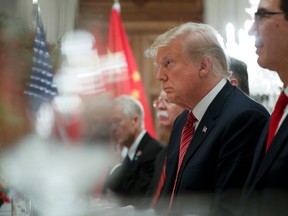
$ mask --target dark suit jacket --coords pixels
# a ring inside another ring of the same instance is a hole
[[[142,203],[148,203],[143,201],[143,200],[150,186],[153,176],[155,167],[154,165],[156,157],[163,148],[162,144],[153,138],[147,133],[146,133],[140,142],[135,155],[132,161],[128,162],[123,161],[122,165],[117,168],[113,172],[107,179],[107,187],[114,193],[119,196],[120,205],[133,205],[137,208],[143,208]]]
[[[156,158],[155,163],[155,169],[151,185],[150,184],[150,188],[147,194],[147,196],[153,197],[158,187],[162,172],[167,153],[167,146],[165,146],[161,152],[160,152]]]
[[[202,215],[207,215],[209,209],[211,214],[216,215],[231,215],[239,203],[241,194],[240,192],[248,175],[251,166],[253,153],[260,134],[267,121],[269,114],[264,107],[247,96],[236,87],[235,88],[228,81],[209,106],[198,126],[182,163],[176,187],[173,208],[175,215],[179,210],[182,214],[186,213]],[[175,179],[178,161],[179,148],[182,130],[186,121],[188,111],[184,111],[176,120],[171,134],[168,146],[167,165],[166,172],[167,178],[163,190],[161,198],[170,197],[172,192]],[[160,200],[159,204],[163,206]]]
[[[286,117],[283,123],[280,127],[273,140],[267,153],[265,155],[265,149],[269,126],[269,121],[267,124],[258,142],[252,167],[245,185],[243,196],[245,204],[244,208],[245,212],[244,215],[287,215],[288,213],[288,147],[288,117]]]

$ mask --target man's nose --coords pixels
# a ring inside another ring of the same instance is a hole
[[[166,81],[167,79],[167,78],[166,74],[165,74],[163,69],[160,67],[159,67],[156,74],[156,79],[159,81]]]
[[[163,110],[167,108],[165,102],[164,104],[163,100],[159,100],[158,106],[158,110],[159,109]]]
[[[248,32],[249,35],[251,36],[255,36],[256,35],[257,25],[256,21],[254,21]]]

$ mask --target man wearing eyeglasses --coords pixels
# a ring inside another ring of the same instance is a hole
[[[169,101],[166,94],[164,90],[161,90],[161,91],[158,98],[157,99],[153,101],[153,107],[154,107],[156,111],[157,119],[159,122],[162,129],[164,129],[169,138],[175,119],[182,113],[184,109],[181,107]],[[166,167],[164,167],[164,166],[166,158],[167,150],[167,145],[158,155],[155,162],[155,170],[152,182],[150,191],[149,192],[153,197],[151,205],[153,208],[157,203],[159,196],[158,192],[159,194],[161,191],[165,180],[165,178],[161,184],[161,175],[166,175],[162,173],[166,171],[162,169]]]
[[[184,110],[183,108],[177,105],[170,102],[169,101],[167,98],[167,96],[164,90],[163,89],[160,93],[158,98],[153,102],[153,106],[156,110],[157,120],[158,118],[161,128],[165,129],[165,131],[170,133],[171,130],[173,125],[174,121],[179,114]]]
[[[245,206],[245,215],[287,215],[288,185],[288,110],[287,106],[288,100],[288,39],[288,0],[260,0],[258,10],[255,14],[255,20],[248,34],[255,36],[255,41],[256,53],[258,56],[258,64],[262,67],[277,72],[284,86],[283,91],[279,97],[272,114],[270,120],[266,125],[260,138],[254,156],[254,161],[244,188],[243,199]]]

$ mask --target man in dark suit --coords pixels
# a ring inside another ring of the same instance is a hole
[[[250,95],[248,78],[247,64],[242,61],[238,59],[231,57],[230,58],[230,67],[229,71],[232,73],[229,75],[229,79],[232,85],[234,85],[240,88],[243,92],[249,96]]]
[[[287,206],[288,194],[288,131],[288,120],[287,116],[288,90],[288,60],[288,46],[287,42],[288,32],[288,0],[261,0],[256,13],[254,22],[249,32],[250,34],[255,36],[256,40],[255,44],[258,57],[258,64],[262,67],[277,72],[284,86],[284,89],[276,103],[274,110],[269,121],[265,127],[257,145],[251,170],[244,188],[243,197],[245,213],[242,215],[287,215],[288,210]],[[278,106],[282,104],[282,109]],[[277,119],[277,113],[279,113],[279,117]]]
[[[161,128],[165,129],[165,131],[169,137],[175,120],[182,112],[183,108],[177,105],[170,102],[167,98],[167,96],[164,90],[161,90],[158,98],[153,102],[153,106],[156,111],[156,115],[159,122]],[[229,73],[230,71],[229,79],[230,83],[240,88],[245,94],[249,95],[249,87],[247,66],[244,62],[236,58],[230,57],[230,66]],[[166,160],[167,148],[165,147],[159,154],[155,162],[155,172],[152,183],[152,194],[154,194],[153,200],[151,204],[152,208],[157,203],[158,193],[162,190],[161,175],[162,171],[164,162]]]
[[[153,107],[155,108],[157,119],[159,122],[161,129],[164,129],[166,133],[166,136],[169,137],[175,120],[183,111],[184,109],[181,107],[177,105],[170,102],[167,98],[165,91],[161,90],[161,91],[158,98],[153,102]],[[158,155],[155,161],[155,171],[152,182],[151,186],[151,190],[148,191],[148,195],[152,196],[152,201],[150,206],[154,207],[157,201],[158,201],[159,195],[163,187],[163,182],[161,182],[161,176],[165,174],[163,174],[164,163],[166,163],[167,145],[167,141],[166,144],[164,148]]]
[[[150,136],[144,129],[144,117],[143,108],[140,102],[131,96],[123,95],[116,98],[112,106],[111,119],[112,117],[112,135],[116,145],[120,145],[120,148],[126,147],[128,150],[126,157],[123,159],[122,163],[112,169],[107,180],[107,187],[118,196],[120,205],[132,205],[137,208],[143,208],[148,206],[142,206],[145,202],[143,200],[150,186],[153,176],[155,167],[154,164],[156,157],[163,148],[162,144]]]
[[[158,68],[157,73],[157,79],[161,82],[163,90],[167,93],[168,100],[186,109],[176,120],[173,127],[168,146],[166,173],[166,179],[160,200],[159,205],[167,199],[171,214],[224,215],[231,215],[237,211],[239,206],[241,190],[248,174],[251,165],[254,148],[261,132],[268,118],[269,114],[265,108],[250,98],[227,80],[228,74],[228,61],[217,31],[207,24],[199,24],[190,22],[179,26],[159,36],[146,53],[150,57],[155,57]]]

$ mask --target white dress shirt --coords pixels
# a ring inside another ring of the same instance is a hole
[[[140,142],[142,139],[146,132],[146,130],[142,130],[129,149],[127,147],[123,147],[122,151],[121,152],[122,158],[122,162],[124,158],[128,155],[129,159],[132,161],[136,153],[136,151],[140,143]],[[111,170],[109,174],[111,175],[114,171],[114,170],[120,166],[121,166],[121,163],[120,163],[116,165],[111,169]]]
[[[197,119],[197,121],[195,124],[195,130],[196,130],[207,109],[211,103],[224,86],[226,84],[227,80],[228,79],[223,78],[206,96],[196,105],[192,111],[194,115]]]

